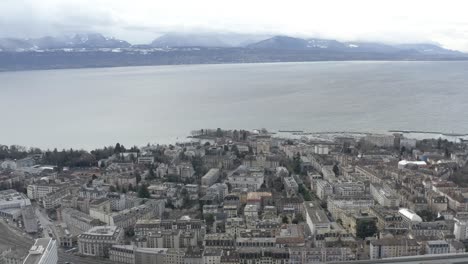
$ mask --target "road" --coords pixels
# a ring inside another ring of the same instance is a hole
[[[374,260],[352,261],[347,262],[350,264],[442,264],[440,263],[449,264],[464,264],[468,263],[468,253],[462,253],[458,254],[445,254],[427,255],[411,256],[407,257],[391,258]],[[328,262],[328,264],[343,264],[343,262]]]
[[[38,219],[43,229],[43,237],[49,237],[49,233],[48,235],[49,230],[49,226],[52,226],[53,224],[49,219],[46,212],[41,210],[40,208],[36,207],[35,212]]]
[[[58,264],[63,264],[67,262],[69,262],[75,264],[114,264],[116,263],[107,259],[98,258],[86,257],[75,255],[71,253],[65,253],[63,249],[59,249],[58,252],[58,260],[59,258]]]

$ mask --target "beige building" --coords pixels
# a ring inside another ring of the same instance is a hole
[[[78,236],[78,245],[79,253],[85,255],[89,256],[102,257],[109,257],[109,251],[113,245],[116,245],[120,243],[123,237],[124,233],[122,229],[116,226],[97,226],[99,227],[94,227],[88,231]]]
[[[93,227],[102,225],[103,223],[97,219],[95,219],[88,215],[80,211],[70,208],[65,208],[61,210],[62,220],[67,226],[71,232],[75,236],[88,231]]]
[[[402,239],[392,238],[374,240],[370,242],[370,258],[371,260],[387,258],[392,258],[406,256],[412,256],[419,255],[421,247],[416,240],[403,238]]]
[[[135,264],[165,264],[165,257],[168,250],[167,248],[136,248],[134,251],[134,256]]]
[[[128,245],[113,245],[109,250],[109,259],[112,261],[120,263],[129,264],[135,264],[135,252],[134,254],[135,249],[134,246]]]

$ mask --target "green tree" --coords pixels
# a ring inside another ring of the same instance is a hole
[[[204,165],[204,163],[202,157],[198,156],[194,156],[196,157],[193,157],[191,162],[194,169],[196,175],[200,177],[202,177],[207,171],[207,170]]]
[[[301,156],[299,152],[298,153],[297,152],[295,156],[294,154],[293,161],[293,169],[294,173],[299,174],[301,173]]]
[[[299,213],[299,215],[298,213],[292,221],[293,224],[297,224],[304,221],[304,219],[302,215],[302,214]]]
[[[216,133],[216,137],[223,137],[223,131],[219,128],[217,128]]]
[[[435,218],[434,214],[432,214],[432,212],[428,210],[421,210],[423,211],[418,211],[417,214],[424,220],[422,221],[428,222],[433,221]]]
[[[187,207],[188,206],[190,202],[189,198],[189,194],[186,188],[182,188],[181,193],[183,200],[183,207]]]
[[[287,216],[283,216],[282,219],[282,223],[285,224],[289,224],[289,218]]]
[[[333,167],[333,171],[337,177],[339,174],[339,168],[336,163]]]
[[[375,221],[360,221],[357,223],[356,230],[356,235],[358,238],[365,239],[366,237],[370,237],[375,235],[377,232],[377,227]]]
[[[300,194],[301,194],[304,200],[307,201],[311,201],[312,199],[312,197],[308,189],[302,184],[300,184],[298,189]]]
[[[207,215],[206,215],[205,219],[206,223],[208,226],[212,226],[215,220],[215,219],[213,214],[209,214]]]
[[[138,197],[141,198],[150,198],[150,194],[148,188],[149,187],[145,184],[141,184],[139,187],[138,192]]]
[[[139,184],[141,180],[141,176],[139,172],[135,172],[136,180],[137,186]]]
[[[115,147],[114,148],[114,153],[118,154],[122,152],[122,148],[120,144],[121,143],[116,143]]]

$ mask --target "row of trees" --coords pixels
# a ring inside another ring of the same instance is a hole
[[[135,145],[129,149],[118,143],[114,146],[110,146],[93,150],[89,152],[85,150],[64,149],[60,151],[56,148],[52,150],[48,150],[44,151],[38,148],[31,148],[27,149],[26,147],[15,145],[10,146],[0,145],[0,160],[9,159],[18,160],[34,154],[44,154],[41,163],[44,164],[55,165],[59,167],[80,167],[95,166],[99,160],[108,158],[115,154],[119,154],[125,152],[139,152],[139,149]]]
[[[43,153],[40,149],[36,148],[32,148],[28,149],[25,147],[17,145],[5,146],[7,145],[0,145],[0,160],[9,159],[15,160],[24,158],[28,155],[37,154]]]

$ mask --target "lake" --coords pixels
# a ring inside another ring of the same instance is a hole
[[[309,63],[281,63],[163,66],[8,72],[0,73],[0,109],[2,116],[0,131],[0,143],[49,148],[91,148],[114,144],[120,142],[126,146],[153,143],[169,143],[177,139],[182,140],[192,130],[202,128],[266,128],[275,130],[334,131],[359,131],[384,132],[391,129],[435,131],[464,133],[468,131],[468,62],[313,62]]]

